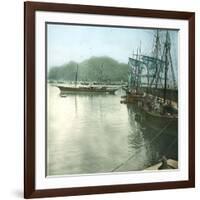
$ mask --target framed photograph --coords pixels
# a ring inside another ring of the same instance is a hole
[[[182,12],[94,6],[35,2],[25,2],[25,90],[25,130],[24,153],[25,157],[24,166],[24,198],[64,196],[166,189],[194,187],[195,183],[195,14],[191,12]]]

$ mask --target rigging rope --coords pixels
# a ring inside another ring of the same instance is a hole
[[[125,161],[120,164],[114,168],[111,172],[113,172],[120,168],[124,165],[135,156],[138,151],[139,151],[141,147],[143,147],[147,145],[151,145],[155,140],[156,139],[163,133],[166,128],[170,125],[173,120],[170,120],[166,126],[160,130],[156,136],[147,144],[145,143],[140,146],[139,147],[137,151],[133,154]]]
[[[168,147],[165,154],[167,156],[171,147],[176,143],[178,138],[176,137]]]

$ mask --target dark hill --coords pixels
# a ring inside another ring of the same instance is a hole
[[[55,67],[51,68],[48,74],[48,79],[51,80],[59,80],[74,81],[77,69],[77,64],[78,66],[78,80],[81,81],[97,81],[101,82],[114,81],[127,81],[128,73],[128,65],[123,63],[119,63],[119,62],[109,57],[104,56],[106,57],[92,57],[80,63],[73,62],[73,61],[58,67]]]

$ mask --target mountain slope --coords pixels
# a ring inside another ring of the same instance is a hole
[[[127,81],[128,73],[128,64],[120,63],[117,61],[109,57],[103,56],[105,57],[92,57],[80,63],[77,63],[72,61],[68,63],[58,67],[55,67],[51,68],[48,74],[48,79],[51,80],[59,80],[74,81],[77,69],[78,67],[78,80],[81,81],[98,81],[102,82],[111,81]]]

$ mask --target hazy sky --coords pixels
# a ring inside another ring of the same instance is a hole
[[[132,55],[133,49],[135,53],[137,49],[140,45],[141,40],[142,52],[144,54],[148,54],[148,55],[152,52],[153,42],[155,38],[155,30],[149,29],[118,28],[105,27],[89,26],[68,25],[58,24],[48,24],[47,29],[47,41],[48,47],[47,49],[48,67],[49,68],[53,66],[59,66],[70,61],[80,62],[93,56],[108,56],[113,58],[120,62],[128,63],[128,57]],[[170,31],[170,33],[172,44],[172,56],[176,65],[177,58],[178,31]],[[161,36],[165,34],[165,32],[162,33]]]

